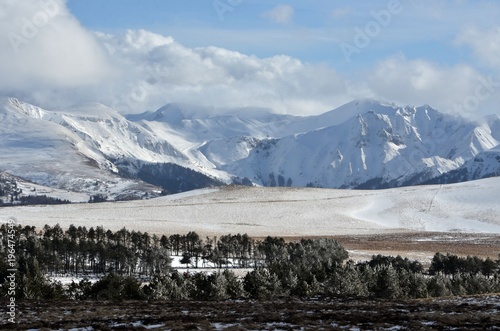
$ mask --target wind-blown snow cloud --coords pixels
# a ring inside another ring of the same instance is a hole
[[[286,24],[291,23],[293,19],[294,11],[293,7],[292,7],[288,5],[278,5],[272,9],[263,13],[262,16],[266,18],[279,24]]]

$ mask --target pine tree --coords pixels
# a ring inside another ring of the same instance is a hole
[[[390,265],[388,266],[381,266],[376,268],[376,284],[374,289],[372,290],[376,297],[387,299],[393,299],[402,298],[403,296],[401,289],[398,275],[395,269]]]

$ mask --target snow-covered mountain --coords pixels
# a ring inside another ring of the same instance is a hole
[[[263,185],[273,185],[278,176],[284,177],[287,183],[290,178],[292,185],[352,188],[376,188],[417,184],[456,169],[478,154],[493,148],[499,144],[487,122],[480,125],[460,118],[442,114],[428,106],[400,108],[396,106],[366,100],[353,102],[343,107],[351,110],[355,115],[342,123],[316,130],[284,137],[279,139],[264,140],[253,149],[246,158],[221,166],[227,171],[252,180]],[[334,115],[334,111],[324,115]]]
[[[180,104],[169,104],[156,111],[125,116],[108,107],[98,104],[86,104],[55,111],[48,111],[12,98],[0,98],[0,170],[43,185],[92,194],[103,194],[113,199],[156,195],[160,190],[159,186],[173,193],[206,186],[227,184],[236,182],[269,186],[314,186],[344,188],[380,188],[424,183],[455,171],[473,172],[469,179],[498,173],[498,165],[491,161],[479,173],[473,165],[478,159],[496,160],[500,138],[500,117],[492,116],[479,123],[441,113],[428,106],[416,107],[403,107],[373,100],[357,100],[318,116],[296,116],[273,114],[270,110],[258,108],[218,109]]]
[[[2,98],[0,102],[0,151],[2,155],[0,170],[42,185],[80,192],[85,192],[91,195],[104,195],[111,199],[136,198],[146,195],[151,196],[158,195],[161,189],[136,179],[123,177],[114,163],[109,160],[114,157],[138,155],[143,159],[148,154],[142,152],[152,146],[164,151],[168,149],[169,145],[155,144],[140,134],[147,131],[127,121],[120,115],[101,105],[95,104],[76,107],[60,112],[52,112],[12,99]]]
[[[426,181],[425,184],[436,184],[455,183],[492,177],[500,176],[500,145],[495,148],[479,153],[474,157],[465,162],[463,165],[458,168]]]

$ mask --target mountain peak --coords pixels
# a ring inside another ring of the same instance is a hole
[[[346,104],[354,104],[354,105],[359,107],[376,106],[390,106],[397,107],[397,105],[391,102],[382,99],[372,98],[357,98]]]
[[[70,115],[83,116],[95,116],[104,117],[108,116],[115,117],[122,117],[116,110],[105,105],[100,103],[94,102],[86,102],[88,103],[83,103],[72,105],[56,111],[57,113],[61,113]]]
[[[351,188],[356,187],[379,188],[420,183],[460,167],[480,153],[499,145],[500,120],[497,115],[481,125],[459,117],[440,113],[429,106],[399,106],[390,102],[367,98],[354,100],[336,109],[317,116],[295,116],[272,113],[269,109],[255,108],[218,108],[177,103],[167,104],[156,111],[124,117],[113,109],[98,103],[81,104],[57,111],[47,111],[12,98],[0,98],[0,108],[3,125],[0,129],[0,151],[10,163],[5,162],[0,165],[15,174],[36,181],[43,177],[43,182],[66,187],[58,170],[63,169],[68,184],[83,189],[89,183],[95,183],[95,172],[97,168],[104,183],[110,183],[122,174],[134,178],[146,178],[153,184],[169,183],[172,178],[188,183],[197,180],[194,172],[227,183],[246,180],[261,185],[317,186]],[[487,173],[494,173],[495,156]],[[37,173],[32,172],[33,162],[37,162]],[[166,164],[182,167],[176,170]],[[72,180],[81,175],[84,180]]]
[[[180,123],[183,119],[192,119],[207,118],[211,116],[214,112],[214,107],[195,105],[183,103],[169,103],[149,115],[146,119],[150,121],[165,122],[172,124],[176,124]]]
[[[337,108],[317,116],[316,116],[318,123],[323,123],[323,127],[328,126],[338,125],[345,122],[351,118],[371,112],[383,114],[394,114],[399,107],[394,104],[384,101],[368,98],[364,98],[362,99],[356,99]]]

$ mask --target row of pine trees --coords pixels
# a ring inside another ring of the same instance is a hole
[[[7,224],[0,227],[2,237],[0,250],[5,257],[9,248],[9,239],[15,241],[16,273],[16,298],[23,299],[126,300],[131,299],[176,300],[222,300],[238,298],[270,299],[292,297],[339,296],[401,299],[464,295],[500,292],[500,261],[475,257],[462,257],[437,253],[426,270],[419,261],[411,261],[406,258],[376,255],[369,261],[356,263],[348,258],[348,254],[338,241],[331,239],[306,239],[296,242],[286,242],[283,238],[269,237],[263,240],[256,240],[245,234],[201,238],[194,231],[184,235],[159,236],[123,229],[113,232],[102,227],[92,228],[70,226],[66,231],[57,225],[53,227],[47,225],[41,230],[28,226],[15,228],[15,236],[8,236]],[[5,258],[0,260],[0,295],[7,296],[9,267]],[[84,278],[67,286],[52,280],[51,276],[72,275]],[[171,267],[172,255],[182,257],[181,261],[192,272],[180,273]],[[209,265],[218,267],[218,271],[209,273],[195,270]],[[243,276],[236,276],[237,267],[250,270]],[[90,277],[98,277],[97,281],[90,281]]]

